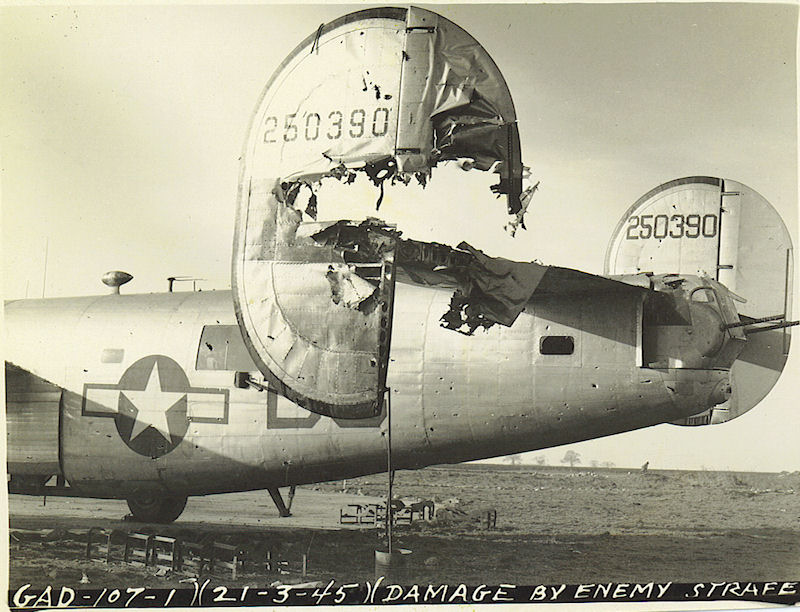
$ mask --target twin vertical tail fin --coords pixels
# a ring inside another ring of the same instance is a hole
[[[793,252],[791,238],[780,216],[767,200],[746,185],[727,179],[699,176],[679,179],[662,184],[646,194],[630,207],[618,224],[607,249],[605,267],[606,275],[623,275],[647,273],[695,276],[713,281],[719,294],[719,283],[736,305],[738,321],[723,320],[720,325],[724,332],[746,340],[731,367],[732,394],[729,400],[709,411],[680,421],[684,425],[708,424],[728,421],[751,409],[765,397],[776,383],[784,367],[789,350],[790,328],[795,322],[790,321],[793,271]]]
[[[473,167],[500,175],[491,191],[506,195],[508,213],[521,219],[524,212],[521,200],[523,172],[514,104],[501,73],[482,46],[460,27],[428,10],[413,8],[373,8],[346,15],[317,29],[286,58],[268,82],[257,105],[243,151],[232,264],[232,280],[235,310],[246,346],[259,369],[277,391],[310,411],[339,418],[366,418],[381,413],[389,358],[394,282],[394,258],[399,232],[374,219],[349,222],[341,208],[348,203],[316,199],[322,181],[338,180],[349,186],[362,174],[381,189],[376,207],[381,204],[385,180],[407,184],[414,179],[424,186],[438,162],[468,158]]]

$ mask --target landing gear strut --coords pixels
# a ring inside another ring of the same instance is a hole
[[[295,492],[295,487],[291,485],[289,495],[289,501],[288,506],[284,502],[278,487],[267,488],[269,493],[279,512],[279,517],[287,517],[291,516],[290,510]]]
[[[135,520],[143,522],[154,523],[169,523],[177,519],[184,509],[187,502],[187,497],[168,497],[153,495],[143,495],[133,498],[126,499],[129,508]]]

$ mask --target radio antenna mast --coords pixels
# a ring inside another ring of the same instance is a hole
[[[46,239],[44,261],[43,277],[42,290],[42,298],[46,297],[45,296],[45,292],[47,273],[48,258],[49,242],[49,235]]]

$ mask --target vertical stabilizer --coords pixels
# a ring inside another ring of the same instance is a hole
[[[727,421],[749,410],[764,398],[777,381],[784,367],[789,350],[793,264],[793,250],[790,236],[780,216],[767,200],[746,185],[727,179],[697,176],[673,180],[651,190],[630,207],[618,224],[607,249],[605,267],[606,275],[649,273],[705,276],[724,285],[737,300],[736,304],[740,321],[737,325],[748,339],[731,369],[732,395],[729,401],[706,414],[688,418],[684,424],[705,424]]]

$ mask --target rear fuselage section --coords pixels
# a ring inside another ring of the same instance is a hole
[[[253,379],[261,378],[242,343],[229,292],[197,292],[15,301],[6,304],[7,370],[13,370],[7,390],[10,474],[62,475],[77,492],[102,497],[124,497],[143,491],[195,495],[333,480],[382,471],[386,465],[386,412],[367,420],[334,419],[305,411],[272,391],[234,386],[235,372],[249,372]],[[531,303],[511,327],[494,326],[471,337],[441,328],[439,320],[451,297],[450,290],[397,284],[388,383],[391,398],[393,463],[399,469],[465,461],[539,449],[662,423],[702,412],[719,401],[718,387],[728,378],[726,370],[642,367],[642,297],[636,292],[610,292],[583,299],[572,296],[543,296]]]

